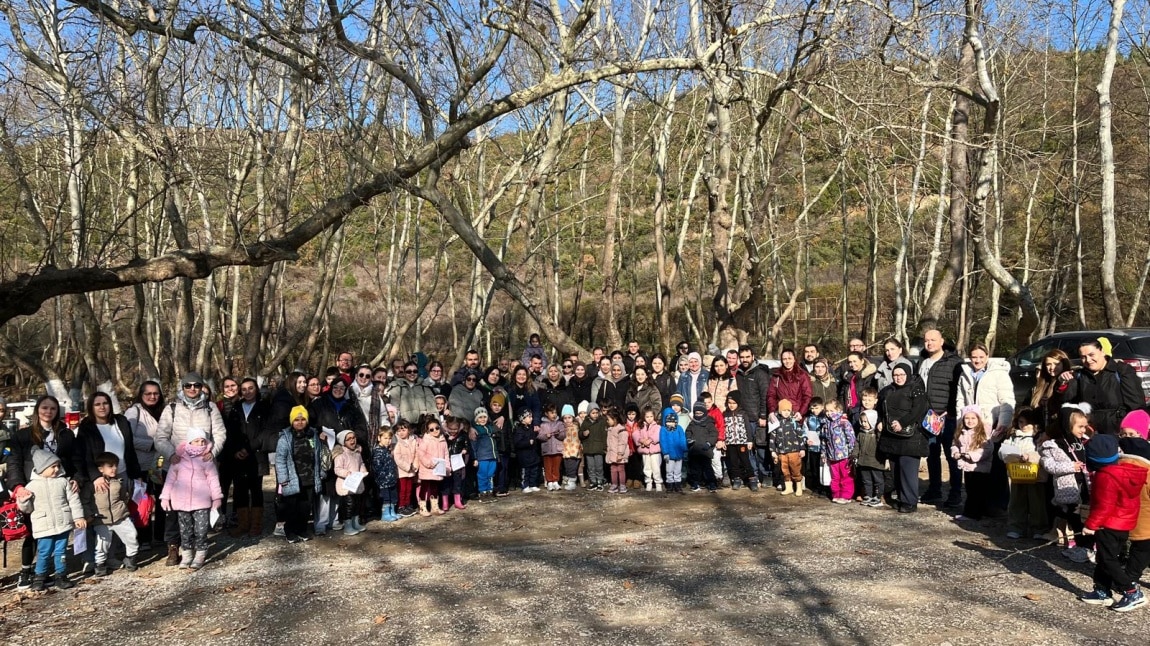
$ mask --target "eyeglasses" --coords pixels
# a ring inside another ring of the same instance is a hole
[[[145,397],[159,397],[161,393],[157,392],[145,392],[140,396]]]
[[[438,426],[429,426],[427,429],[427,431],[431,431],[440,430],[440,427]]]
[[[473,381],[471,382],[477,381],[477,378],[473,376],[467,376],[469,377],[465,377],[464,381]]]
[[[204,385],[201,383],[186,383],[182,385],[184,389],[201,389]]]

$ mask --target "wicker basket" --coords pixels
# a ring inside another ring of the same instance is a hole
[[[1012,462],[1007,464],[1008,475],[1013,482],[1018,483],[1033,483],[1038,481],[1039,464],[1031,462]]]

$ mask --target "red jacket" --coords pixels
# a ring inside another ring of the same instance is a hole
[[[791,371],[787,371],[780,367],[775,370],[770,379],[767,397],[768,412],[778,412],[778,402],[783,399],[789,400],[792,404],[792,410],[806,417],[812,396],[812,390],[809,375],[797,362]]]
[[[1116,531],[1129,531],[1135,528],[1139,517],[1141,492],[1147,478],[1147,469],[1131,463],[1116,463],[1104,467],[1094,473],[1091,490],[1091,510],[1085,526],[1091,530],[1108,529]]]
[[[726,437],[725,430],[725,420],[721,409],[716,405],[712,405],[707,411],[707,413],[715,422],[716,427],[718,431],[718,439],[725,442]]]

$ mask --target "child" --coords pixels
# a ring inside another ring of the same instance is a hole
[[[606,442],[606,461],[610,468],[611,486],[608,493],[627,493],[626,470],[627,462],[631,455],[629,443],[629,435],[617,409],[609,406],[605,413],[607,427]]]
[[[798,422],[798,417],[793,411],[791,402],[785,398],[777,402],[778,411],[770,415],[768,422],[770,433],[772,462],[780,468],[783,481],[782,495],[788,495],[793,493],[797,496],[802,496],[804,479],[802,473],[803,460],[806,456],[806,440]]]
[[[125,546],[125,558],[122,565],[129,571],[136,571],[135,557],[138,551],[137,533],[129,512],[131,494],[121,478],[117,477],[120,459],[115,453],[103,452],[96,456],[95,463],[100,474],[102,483],[101,491],[92,483],[86,486],[83,497],[88,507],[94,511],[92,522],[96,536],[95,565],[95,575],[104,577],[109,573],[106,563],[112,535],[118,536]]]
[[[447,420],[447,397],[441,394],[434,396],[435,413],[434,416],[441,425],[445,425]]]
[[[857,443],[854,430],[847,416],[843,411],[838,400],[829,400],[825,405],[826,424],[822,425],[820,440],[823,456],[829,466],[831,474],[830,486],[832,502],[838,504],[849,504],[854,496],[854,480],[850,470],[851,458],[857,453]]]
[[[1139,516],[1134,528],[1130,531],[1129,538],[1130,542],[1126,564],[1126,572],[1130,579],[1136,582],[1140,580],[1144,571],[1150,563],[1150,442],[1142,438],[1140,432],[1138,437],[1121,437],[1118,442],[1122,453],[1121,461],[1137,465],[1148,470],[1146,482],[1142,485]],[[1128,427],[1124,419],[1120,427],[1123,431]]]
[[[572,491],[576,489],[578,479],[579,467],[582,456],[582,444],[579,438],[579,431],[574,411],[570,404],[565,404],[562,411],[562,419],[564,426],[564,435],[562,452],[563,470],[564,474],[563,481],[563,490]]]
[[[725,421],[723,412],[715,402],[712,394],[708,391],[703,391],[698,397],[707,407],[707,414],[713,419],[718,435],[718,440],[715,444],[715,449],[712,453],[711,463],[714,477],[718,486],[723,479],[723,464],[722,457],[726,449],[726,438]]]
[[[80,497],[71,490],[70,482],[64,475],[60,458],[49,451],[33,447],[32,452],[33,472],[27,485],[16,494],[18,508],[29,516],[29,523],[33,530],[37,552],[32,591],[44,591],[50,559],[54,565],[56,588],[63,590],[75,587],[67,578],[65,557],[69,535],[76,529],[87,528]]]
[[[708,413],[707,404],[700,398],[692,408],[692,418],[685,431],[688,447],[689,472],[692,493],[700,491],[702,482],[711,493],[717,491],[717,482],[712,465],[714,451],[719,440],[718,431],[713,419]]]
[[[335,488],[342,511],[344,522],[344,535],[353,536],[361,533],[366,529],[360,522],[363,486],[362,479],[355,489],[346,488],[345,480],[354,473],[362,473],[365,478],[367,471],[354,432],[350,430],[344,430],[336,435],[337,446],[332,451],[334,472],[336,477]]]
[[[377,444],[372,450],[372,467],[371,471],[374,475],[382,508],[381,521],[392,522],[399,520],[400,516],[396,512],[398,497],[397,487],[398,481],[398,468],[392,449],[394,434],[390,427],[380,427],[377,437]]]
[[[1081,439],[1085,434],[1088,424],[1087,416],[1075,408],[1068,417],[1069,430],[1064,432],[1061,424],[1053,424],[1045,430],[1047,439],[1039,445],[1040,466],[1053,478],[1052,512],[1059,524],[1057,529],[1066,536],[1066,549],[1061,553],[1074,562],[1083,563],[1088,560],[1088,549],[1093,546],[1092,537],[1083,536],[1084,527],[1078,508],[1083,499],[1087,486],[1084,463],[1081,458],[1086,454]]]
[[[637,451],[641,457],[646,491],[663,491],[663,479],[661,471],[661,427],[656,418],[656,413],[649,406],[642,411],[643,417],[643,422],[633,436]]]
[[[686,494],[682,489],[682,464],[687,454],[687,442],[684,429],[679,424],[679,414],[671,408],[666,408],[663,413],[664,424],[660,430],[660,446],[664,461],[668,491]]]
[[[302,406],[294,406],[290,412],[291,427],[282,430],[277,443],[275,458],[275,473],[278,481],[277,516],[284,521],[284,534],[289,544],[308,540],[305,535],[308,519],[314,507],[316,494],[322,485],[321,473],[326,470],[323,463],[332,460],[326,444],[319,441],[315,429],[310,427],[308,410]]]
[[[955,517],[956,521],[967,520],[978,520],[984,517],[990,505],[990,473],[993,457],[993,444],[990,440],[982,419],[980,408],[975,404],[961,410],[962,429],[956,435],[950,450],[951,457],[956,461],[965,481],[967,495],[963,513]]]
[[[464,467],[471,461],[472,450],[467,434],[462,433],[463,419],[455,417],[448,417],[446,422],[447,436],[446,440],[448,447],[449,457],[459,455]],[[453,505],[455,509],[461,510],[466,508],[464,501],[464,489],[467,473],[466,468],[452,470],[451,477],[444,480],[444,485],[441,491],[441,507],[445,512]]]
[[[203,567],[207,552],[207,536],[210,525],[210,512],[220,508],[223,498],[215,461],[204,455],[212,450],[206,433],[202,428],[194,427],[187,431],[184,442],[177,447],[176,453],[169,465],[169,469],[161,495],[161,503],[165,511],[178,511],[181,557],[179,568],[197,570]]]
[[[691,420],[691,416],[690,412],[684,409],[685,404],[683,395],[676,393],[669,398],[668,408],[675,412],[678,418],[678,427],[685,430]]]
[[[547,491],[558,491],[560,487],[559,480],[563,457],[563,441],[566,436],[565,424],[559,418],[556,406],[552,403],[548,403],[543,408],[544,420],[539,426],[537,437],[541,447],[544,474]]]
[[[588,406],[588,418],[580,425],[580,434],[586,465],[588,490],[601,491],[606,484],[604,469],[604,458],[607,451],[607,424],[598,404],[593,402]]]
[[[513,424],[506,406],[506,395],[500,388],[491,395],[488,405],[490,429],[497,449],[496,491],[495,497],[507,497],[509,488],[512,445]]]
[[[865,394],[864,396],[864,408],[860,413],[860,427],[857,435],[858,451],[857,471],[859,472],[862,495],[860,504],[870,507],[878,508],[883,506],[884,480],[884,474],[887,470],[885,460],[879,459],[877,448],[877,432],[878,414],[876,410],[865,408]]]
[[[514,429],[512,440],[522,472],[522,493],[529,493],[541,491],[536,485],[539,481],[541,460],[539,450],[539,442],[533,426],[533,413],[530,407],[524,407],[519,414],[519,420]]]
[[[475,409],[473,416],[472,431],[474,458],[477,468],[477,479],[478,499],[482,502],[491,502],[494,498],[494,477],[498,463],[498,451],[489,421],[487,409],[481,406]]]
[[[752,434],[758,420],[751,419],[746,411],[741,408],[741,396],[738,390],[728,391],[725,403],[727,408],[724,419],[726,449],[728,473],[732,489],[739,490],[744,482],[751,491],[758,491],[758,481],[751,466],[750,453],[754,449]]]
[[[1086,529],[1095,532],[1096,563],[1093,575],[1093,591],[1078,598],[1086,603],[1109,606],[1118,611],[1125,612],[1146,604],[1146,599],[1135,581],[1127,571],[1122,561],[1122,553],[1126,545],[1130,531],[1136,527],[1139,514],[1142,490],[1147,478],[1147,469],[1132,462],[1121,462],[1117,437],[1098,433],[1086,446],[1086,463],[1093,471],[1090,504],[1090,514],[1085,523]],[[1117,590],[1123,597],[1115,604],[1110,590]]]
[[[407,421],[401,420],[395,425],[396,439],[392,454],[397,466],[397,506],[396,513],[401,517],[412,517],[416,512],[417,506],[415,498],[415,492],[418,474],[418,457],[419,441],[411,432],[411,426]]]
[[[822,495],[826,493],[822,484],[822,465],[823,459],[821,441],[823,434],[823,428],[827,422],[825,415],[825,402],[818,398],[812,398],[809,407],[809,414],[805,421],[805,437],[806,451],[803,461],[803,469],[806,476],[805,484],[808,489],[817,495]]]
[[[419,504],[418,511],[421,516],[442,515],[446,511],[440,508],[439,490],[441,481],[451,475],[448,446],[443,436],[440,423],[433,417],[428,417],[424,423],[424,432],[417,449],[419,488],[418,492]]]
[[[860,397],[861,407],[851,421],[856,431],[861,428],[862,419],[866,411],[877,411],[878,401],[878,390],[873,387],[868,387],[863,389]],[[883,496],[891,496],[894,491],[893,474],[887,466],[887,457],[877,450],[877,446],[873,457],[881,465],[882,491]],[[859,476],[856,472],[856,498],[858,498],[857,492],[864,489]],[[877,437],[878,424],[872,424],[872,429]],[[865,500],[859,502],[865,505]]]
[[[1011,481],[1008,510],[1007,537],[1011,539],[1019,539],[1029,531],[1034,539],[1045,540],[1044,530],[1049,528],[1046,511],[1046,474],[1039,468],[1037,479],[1027,482]],[[1007,464],[1015,463],[1038,464],[1040,460],[1037,443],[1039,415],[1029,407],[1019,410],[1015,420],[1015,428],[1012,434],[1002,442],[999,452],[1000,458]]]

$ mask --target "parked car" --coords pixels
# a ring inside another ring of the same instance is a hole
[[[1043,356],[1054,349],[1060,349],[1067,354],[1075,367],[1080,366],[1079,349],[1082,342],[1106,337],[1112,345],[1112,357],[1133,367],[1140,380],[1146,401],[1150,404],[1150,328],[1122,328],[1112,329],[1061,332],[1046,337],[1028,346],[1009,359],[1011,366],[1011,376],[1018,402],[1026,402],[1036,381],[1036,372],[1040,370]]]

